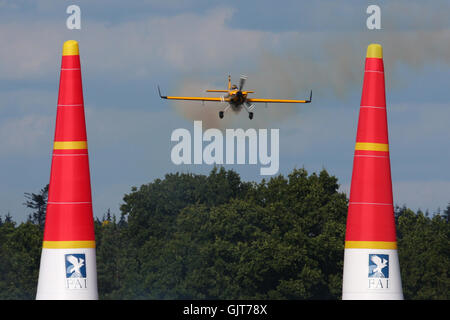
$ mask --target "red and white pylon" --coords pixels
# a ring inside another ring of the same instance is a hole
[[[403,299],[397,248],[390,164],[385,89],[384,69],[382,47],[378,44],[370,44],[367,50],[364,78],[358,125],[354,157],[345,241],[345,245],[342,299],[349,300]]]
[[[47,208],[38,284],[36,299],[98,299],[96,261],[94,226],[92,206],[89,165],[80,62],[78,43],[72,39],[64,43],[63,48],[58,103]]]

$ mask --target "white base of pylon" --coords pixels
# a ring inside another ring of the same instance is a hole
[[[95,248],[63,249],[54,249],[42,248],[40,268],[36,299],[39,300],[98,300],[96,261],[96,255]]]
[[[355,249],[345,249],[344,260],[343,287],[342,300],[403,300],[403,296],[397,250],[389,249]]]

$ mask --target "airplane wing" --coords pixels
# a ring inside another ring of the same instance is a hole
[[[310,103],[312,99],[312,90],[310,96],[309,100],[296,100],[278,99],[265,99],[251,98],[247,99],[248,102],[252,103]]]
[[[246,100],[251,103],[308,103],[311,101],[303,100],[294,100],[276,99],[260,99],[250,98]]]
[[[216,97],[188,97],[170,96],[162,96],[160,97],[164,99],[179,100],[186,100],[205,101],[211,101],[224,102],[228,102],[229,100],[228,98]]]
[[[158,85],[158,90],[159,94],[162,99],[181,100],[200,101],[208,101],[225,102],[229,102],[229,98],[221,97],[193,97],[173,96],[162,96]]]

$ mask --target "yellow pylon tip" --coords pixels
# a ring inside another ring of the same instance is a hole
[[[69,40],[65,42],[64,43],[63,47],[63,51],[62,55],[64,56],[67,55],[79,55],[79,53],[78,42],[74,40]]]
[[[367,49],[366,59],[367,58],[383,58],[383,50],[381,45],[379,44],[370,44]]]

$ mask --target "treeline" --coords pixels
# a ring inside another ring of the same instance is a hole
[[[119,218],[107,211],[102,219],[95,219],[99,295],[101,299],[341,299],[345,229],[348,201],[345,194],[338,191],[338,180],[324,171],[309,174],[303,169],[295,169],[286,177],[281,175],[260,183],[244,182],[236,172],[215,168],[208,176],[189,174],[169,174],[139,188],[133,187],[130,193],[124,196]],[[406,299],[450,299],[449,205],[445,210],[431,216],[422,212],[415,212],[405,207],[395,209],[399,255],[404,295]],[[8,215],[0,217],[0,299],[35,299],[43,232],[47,188],[43,188],[38,194],[25,194],[25,205],[33,210],[27,222],[18,224]]]

